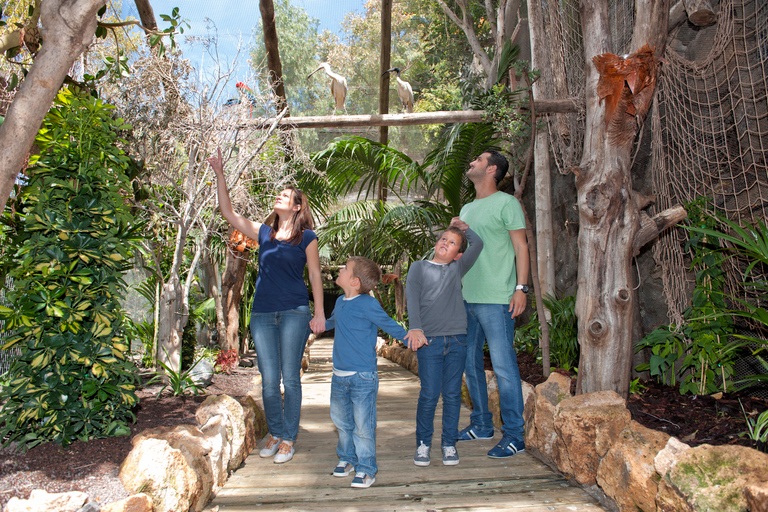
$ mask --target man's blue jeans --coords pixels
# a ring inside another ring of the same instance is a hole
[[[375,476],[378,470],[376,462],[377,395],[379,383],[378,374],[374,372],[358,372],[354,375],[343,377],[333,375],[332,379],[330,412],[332,420],[338,431],[339,439],[337,447],[337,452],[340,462],[351,463],[357,472],[363,472],[367,475]]]
[[[470,418],[472,424],[477,430],[488,431],[493,429],[492,416],[488,406],[488,398],[483,359],[483,343],[487,340],[491,359],[498,386],[503,435],[522,442],[524,436],[523,401],[521,379],[513,343],[515,322],[508,310],[508,304],[482,304],[465,302],[468,319],[466,373],[467,385],[473,408]]]
[[[312,317],[308,305],[291,310],[263,313],[255,312],[251,314],[250,328],[257,356],[258,368],[262,377],[262,393],[267,424],[270,434],[274,437],[289,441],[296,441],[298,433],[302,398],[301,380],[301,361],[310,331],[309,322]],[[284,390],[284,399],[280,388],[281,378]]]
[[[442,392],[443,405],[441,446],[455,446],[458,436],[458,428],[461,404],[461,387],[467,351],[466,335],[427,337],[428,344],[417,349],[418,368],[421,385],[417,409],[416,442],[431,446],[434,429],[434,418],[437,404]]]

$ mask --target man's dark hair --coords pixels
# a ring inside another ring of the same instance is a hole
[[[496,172],[494,177],[496,185],[498,185],[507,173],[509,168],[509,164],[506,158],[502,154],[497,151],[488,149],[483,152],[489,155],[488,161],[490,165],[496,165]]]

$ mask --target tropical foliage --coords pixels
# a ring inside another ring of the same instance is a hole
[[[66,445],[76,440],[129,434],[128,425],[135,419],[131,409],[137,402],[133,364],[125,357],[129,347],[123,332],[123,313],[120,306],[125,286],[122,278],[137,247],[143,225],[134,221],[123,196],[131,189],[126,173],[130,160],[119,147],[121,131],[131,128],[114,115],[113,108],[90,97],[67,91],[60,93],[36,140],[42,153],[32,157],[26,173],[28,181],[20,196],[15,198],[16,215],[5,217],[14,249],[12,274],[16,289],[8,294],[14,309],[2,308],[0,314],[15,334],[7,338],[4,347],[21,347],[22,355],[11,364],[8,386],[2,389],[4,405],[0,414],[0,434],[6,442],[14,441],[27,448],[50,440]]]

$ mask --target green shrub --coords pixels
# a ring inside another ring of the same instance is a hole
[[[129,347],[123,332],[123,313],[119,302],[126,288],[121,276],[127,271],[141,231],[125,204],[123,195],[132,189],[125,173],[129,159],[117,146],[119,131],[129,128],[121,119],[112,119],[113,108],[91,97],[60,92],[35,141],[42,153],[32,157],[25,176],[28,181],[18,199],[24,214],[6,219],[9,224],[15,259],[12,273],[16,289],[8,295],[14,309],[0,308],[7,329],[14,331],[3,347],[19,346],[21,353],[9,369],[9,385],[2,390],[4,405],[0,414],[0,434],[4,443],[17,442],[24,449],[52,440],[65,445],[78,440],[129,434],[128,424],[136,420],[131,410],[136,404],[134,367],[126,357]]]

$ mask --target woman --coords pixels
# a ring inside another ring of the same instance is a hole
[[[323,294],[317,237],[313,230],[313,222],[306,196],[291,185],[279,193],[272,212],[263,224],[249,220],[233,211],[223,171],[222,157],[220,148],[217,155],[208,159],[217,179],[217,191],[220,210],[229,223],[246,236],[259,242],[259,273],[255,287],[250,324],[251,333],[257,355],[258,368],[262,375],[262,393],[269,434],[269,439],[259,455],[264,458],[274,456],[274,463],[283,463],[292,459],[298,431],[302,396],[300,377],[301,361],[310,330],[317,332],[324,330]],[[314,318],[310,313],[307,289],[303,275],[305,264],[308,268],[315,306]],[[284,389],[284,400],[280,388],[281,378]]]

